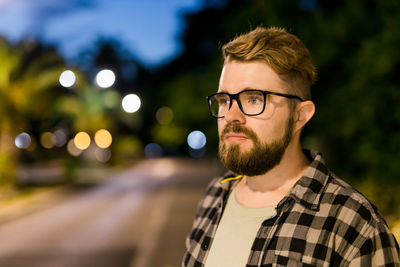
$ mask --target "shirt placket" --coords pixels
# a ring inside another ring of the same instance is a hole
[[[216,232],[217,226],[221,218],[224,205],[223,206],[224,203],[223,198],[219,198],[218,202],[216,203],[217,211],[214,215],[212,219],[212,221],[208,226],[205,232],[206,232],[205,236],[201,243],[201,248],[203,251],[204,255],[202,264],[204,265],[206,262],[212,242]]]
[[[261,266],[261,262],[266,248],[270,242],[276,230],[276,224],[273,222],[277,220],[276,216],[274,217],[269,219],[263,222],[259,230],[258,230],[256,238],[253,243],[251,252],[250,253],[247,265],[246,266],[250,267],[257,266]]]
[[[260,266],[265,262],[267,254],[267,249],[279,226],[283,223],[281,215],[286,212],[290,209],[290,205],[286,204],[277,209],[277,214],[273,217],[263,222],[257,234],[256,239],[253,244],[252,250],[248,260],[247,267]],[[261,242],[257,246],[256,242]],[[258,247],[259,249],[255,249]]]

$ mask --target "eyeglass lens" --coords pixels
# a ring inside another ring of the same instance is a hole
[[[237,95],[236,100],[239,100],[240,103],[238,103],[241,108],[242,112],[248,115],[257,115],[263,112],[264,107],[265,97],[263,93],[258,91],[244,91]],[[231,98],[229,94],[225,93],[219,93],[214,95],[210,99],[210,108],[212,115],[218,117],[222,117],[226,115],[231,106]]]

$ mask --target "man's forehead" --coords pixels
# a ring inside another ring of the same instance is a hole
[[[275,91],[280,92],[284,92],[283,88],[285,84],[282,80],[266,63],[260,62],[244,62],[230,61],[223,65],[219,82],[218,92],[238,93],[239,92],[248,89],[255,89]]]

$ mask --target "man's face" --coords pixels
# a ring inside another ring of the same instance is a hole
[[[290,111],[287,99],[282,97],[269,95],[267,98],[267,105],[263,114],[255,116],[247,116],[243,114],[235,100],[224,118],[218,119],[218,128],[220,141],[219,148],[219,155],[223,164],[233,172],[250,176],[254,176],[264,174],[281,162],[280,161],[292,137],[293,117]],[[232,94],[240,92],[246,89],[256,89],[274,91],[272,92],[286,93],[283,81],[279,77],[267,64],[259,62],[252,62],[244,63],[231,61],[225,64],[221,74],[218,92],[226,92]]]

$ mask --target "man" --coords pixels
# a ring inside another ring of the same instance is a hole
[[[307,48],[297,37],[279,28],[258,28],[237,38],[223,46],[224,63],[220,79],[218,92],[208,97],[211,115],[218,118],[219,143],[219,156],[224,166],[232,172],[212,181],[199,205],[192,231],[185,242],[187,247],[182,266],[230,267],[260,266],[400,266],[398,244],[381,216],[376,209],[365,197],[328,170],[320,153],[301,149],[300,132],[314,114],[315,107],[311,99],[310,86],[316,81],[316,71]]]

